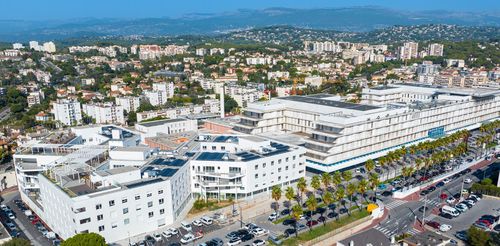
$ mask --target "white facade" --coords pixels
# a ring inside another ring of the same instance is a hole
[[[155,137],[158,133],[169,134],[179,133],[189,131],[197,131],[198,129],[197,120],[189,119],[185,119],[180,118],[176,119],[170,119],[153,121],[135,124],[135,128],[141,135],[142,141],[148,137]]]
[[[292,147],[273,142],[267,139],[254,136],[229,136],[201,135],[200,140],[200,151],[190,162],[192,192],[202,197],[223,199],[231,197],[239,199],[244,198],[250,198],[262,192],[269,192],[274,185],[289,185],[305,175],[305,168],[304,149],[300,147]]]
[[[60,122],[64,125],[68,126],[81,124],[82,120],[82,115],[80,103],[78,101],[64,100],[59,100],[53,104],[53,109],[52,113],[54,114],[54,120]]]
[[[140,99],[139,97],[127,96],[125,97],[119,97],[115,98],[115,101],[116,105],[122,106],[125,111],[129,113],[133,111],[135,112],[139,107],[140,105]]]
[[[265,135],[283,133],[299,137],[307,149],[306,157],[309,168],[330,172],[347,168],[364,162],[369,159],[375,159],[394,149],[439,137],[435,133],[447,134],[458,130],[477,128],[482,122],[497,119],[500,112],[500,92],[496,91],[476,89],[452,89],[413,85],[392,86],[385,88],[364,90],[363,100],[376,105],[345,103],[323,96],[275,98],[270,101],[255,103],[245,109],[235,130],[246,133]]]
[[[443,56],[444,46],[443,44],[435,43],[430,43],[428,49],[428,55],[431,56]]]
[[[322,85],[323,81],[323,77],[319,76],[309,76],[304,79],[305,84],[308,84],[312,86],[320,87]]]
[[[54,43],[52,42],[47,42],[43,44],[43,50],[46,52],[51,53],[55,53],[56,51],[56,47]]]
[[[165,91],[155,90],[149,90],[147,91],[143,91],[143,93],[144,95],[151,105],[155,106],[164,105],[167,101],[167,94]]]
[[[124,110],[123,106],[115,105],[111,103],[104,103],[100,104],[83,104],[83,112],[87,115],[94,119],[95,119],[95,123],[100,124],[107,124],[112,123],[121,124],[125,124]]]
[[[174,95],[174,84],[173,82],[165,83],[167,82],[163,82],[161,83],[153,83],[152,87],[153,89],[153,91],[161,91],[166,92],[166,97],[168,98],[172,98]]]
[[[13,49],[23,49],[24,47],[22,43],[13,43]]]

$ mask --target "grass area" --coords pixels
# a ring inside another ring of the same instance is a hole
[[[310,231],[308,230],[302,233],[297,237],[293,236],[283,241],[283,245],[298,245],[306,242],[321,236],[346,225],[363,218],[369,216],[369,212],[364,209],[360,211],[355,211],[351,213],[351,216],[347,216],[343,217],[338,220],[334,220],[329,222],[324,226],[322,225],[318,226]]]
[[[204,201],[206,200],[197,200],[191,209],[188,214],[190,215],[197,214],[203,212],[213,211],[221,208],[229,206],[233,204],[233,200],[224,200],[220,201],[212,200]]]

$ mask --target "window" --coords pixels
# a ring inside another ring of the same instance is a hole
[[[163,204],[164,203],[164,199],[162,198],[160,199],[159,200],[159,204]]]
[[[104,225],[102,225],[98,227],[99,232],[104,231]]]
[[[275,165],[274,164],[274,161],[271,161],[271,166]]]
[[[139,200],[140,199],[140,195],[136,195],[135,198],[135,200]]]
[[[125,203],[127,203],[128,199],[126,198],[122,198],[122,204]]]
[[[102,204],[97,204],[96,206],[96,210],[102,209]]]
[[[127,214],[129,212],[128,208],[123,208],[123,214]]]
[[[288,162],[289,160],[289,158],[287,156],[285,161]]]
[[[202,149],[205,150],[207,149],[207,146],[202,146]]]
[[[97,215],[97,220],[99,221],[103,219],[103,215],[101,214],[99,215]]]
[[[267,167],[266,166],[266,163],[263,163],[263,168]]]
[[[216,146],[212,146],[212,148],[211,146],[212,150],[216,150]]]
[[[159,210],[160,214],[164,214],[165,209],[164,211],[164,209],[161,209]]]
[[[92,220],[90,218],[86,218],[81,220],[80,219],[80,224],[84,224],[89,222]]]
[[[152,207],[153,206],[153,202],[151,201],[149,202],[148,203],[148,207]]]
[[[278,164],[281,164],[282,160],[280,158],[278,161]]]
[[[140,211],[141,210],[141,206],[139,205],[138,206],[137,204],[136,211]]]
[[[113,228],[117,228],[117,223],[115,222],[113,223],[112,223],[111,227]]]
[[[149,212],[148,214],[149,218],[153,217],[154,215],[154,213],[153,212]]]
[[[278,168],[278,172],[281,172],[281,168]]]
[[[258,165],[255,165],[255,170],[259,169],[258,168]]]
[[[286,171],[289,169],[287,165],[285,168]]]
[[[130,221],[129,218],[125,218],[127,219],[124,219],[124,223],[125,225],[129,224]]]
[[[114,206],[115,205],[115,201],[114,200],[110,200],[112,201],[109,201],[109,206]]]
[[[225,150],[225,146],[221,146],[221,150]]]
[[[87,210],[85,209],[87,208],[84,207],[76,209],[75,213],[79,213],[84,212]]]
[[[255,174],[255,178],[257,179],[258,178],[258,174]]]
[[[158,193],[159,194],[163,194],[163,190],[159,190]]]
[[[278,179],[279,182],[281,180],[281,176],[279,176]]]
[[[292,156],[294,157],[291,159],[295,160],[296,158],[296,156]]]
[[[147,193],[147,197],[151,197],[152,195],[151,191],[150,193]]]

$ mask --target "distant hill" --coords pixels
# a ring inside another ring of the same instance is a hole
[[[345,32],[367,32],[396,25],[407,26],[411,25],[444,24],[466,26],[500,26],[500,13],[484,13],[437,11],[406,12],[376,7],[354,7],[350,8],[320,9],[304,9],[272,8],[260,10],[241,10],[216,14],[195,13],[178,18],[117,19],[82,19],[67,21],[30,21],[0,20],[0,41],[26,41],[32,39],[42,40],[87,37],[120,36],[136,35],[147,36],[170,36],[196,34],[214,35],[256,28],[281,25],[313,29],[333,30]]]

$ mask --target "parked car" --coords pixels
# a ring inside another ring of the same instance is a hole
[[[443,199],[447,199],[448,195],[444,193],[442,193],[441,195],[440,193],[440,197],[439,195],[440,199],[445,200]]]
[[[233,239],[232,239],[229,241],[227,243],[228,246],[232,246],[240,244],[242,242],[240,238],[235,238]]]
[[[273,235],[270,235],[268,238],[269,241],[276,245],[280,245],[282,244],[282,240],[280,240],[277,236]]]
[[[295,234],[296,232],[297,231],[293,228],[288,228],[284,231],[284,235],[287,237],[289,237]]]
[[[290,213],[290,209],[287,208],[287,209],[282,210],[280,214],[283,216],[289,215]]]
[[[282,224],[286,226],[289,225],[293,225],[295,222],[295,220],[293,219],[287,219],[283,221]]]
[[[429,211],[429,207],[425,206],[421,206],[419,209],[420,212],[424,212],[424,210],[427,211]]]
[[[439,228],[440,231],[442,232],[446,232],[450,230],[451,230],[452,226],[448,224],[441,224]]]
[[[460,231],[456,233],[455,236],[459,239],[465,241],[469,240],[468,239],[467,232],[465,231]]]
[[[306,225],[310,227],[313,226],[317,225],[318,223],[318,221],[316,220],[311,220],[307,222]]]
[[[450,196],[450,198],[449,196],[446,200],[447,203],[451,204],[455,202],[456,201],[455,198]]]
[[[253,240],[252,246],[261,246],[266,244],[266,242],[264,240],[258,239],[254,241]]]
[[[334,218],[338,216],[339,215],[335,212],[331,212],[327,214],[327,217],[330,218]]]
[[[257,237],[268,234],[268,231],[262,228],[255,228],[251,230],[250,233],[251,233]]]
[[[249,233],[245,235],[244,235],[240,238],[242,242],[247,242],[245,241],[253,240],[255,236],[253,234]]]
[[[199,227],[202,226],[203,226],[203,224],[201,220],[196,219],[196,220],[193,221],[192,224]]]
[[[472,183],[472,179],[468,178],[466,178],[465,180],[464,178],[464,183],[467,184],[468,184]]]
[[[340,208],[339,211],[340,214],[344,214],[348,212],[349,211],[345,208]]]
[[[278,214],[275,212],[272,213],[272,214],[268,216],[268,220],[273,221],[277,219],[278,218]]]
[[[153,233],[152,236],[156,242],[158,242],[162,241],[162,237],[160,233]]]
[[[430,221],[426,222],[427,225],[435,229],[439,229],[440,225],[438,222],[433,221]]]

